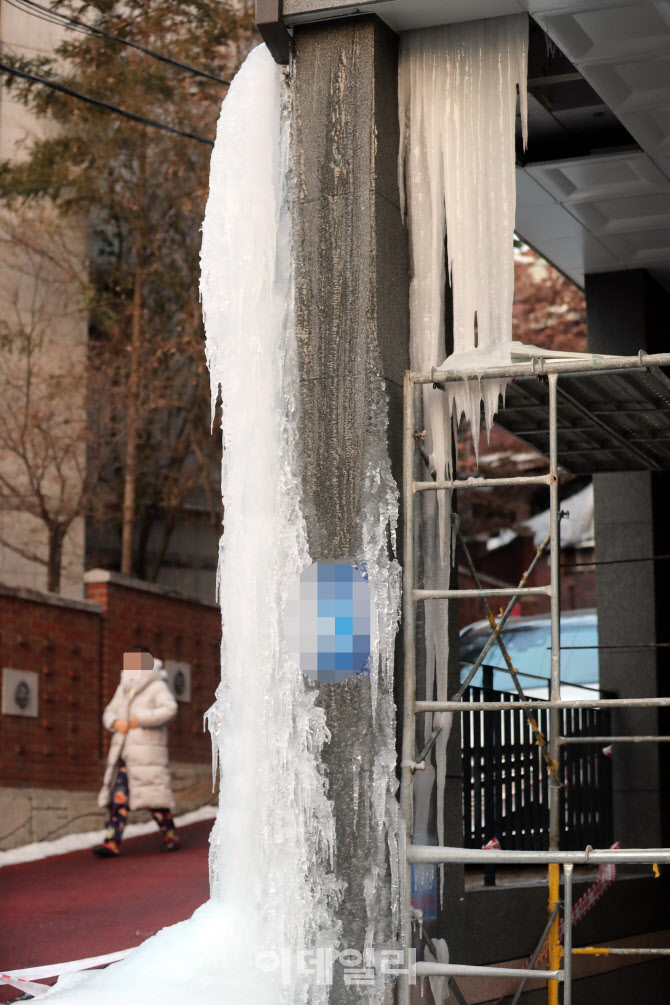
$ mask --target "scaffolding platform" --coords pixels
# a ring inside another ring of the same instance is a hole
[[[445,976],[461,1002],[455,977],[468,975],[520,978],[513,1002],[519,1001],[527,976],[547,979],[547,1005],[558,1005],[561,984],[564,1005],[572,1002],[572,955],[603,952],[592,947],[572,948],[572,888],[574,864],[593,863],[670,864],[670,848],[600,850],[559,848],[560,790],[562,786],[562,750],[569,739],[560,735],[560,709],[601,708],[670,707],[670,697],[562,700],[560,672],[560,523],[559,488],[562,472],[590,474],[607,471],[670,470],[670,382],[661,368],[670,367],[670,354],[641,354],[633,357],[584,356],[568,358],[532,355],[525,361],[487,368],[484,372],[432,368],[428,374],[406,373],[404,384],[403,457],[404,556],[403,571],[404,684],[400,803],[405,826],[405,891],[401,912],[401,945],[408,954],[414,925],[421,923],[421,913],[413,909],[411,897],[412,863],[545,864],[548,868],[548,919],[527,970],[426,962],[415,964],[414,976]],[[492,711],[504,707],[520,708],[528,717],[549,774],[549,831],[546,851],[486,850],[413,844],[413,775],[422,768],[442,726],[438,724],[422,751],[416,752],[416,720],[426,713],[445,712],[462,713]],[[418,588],[415,579],[414,508],[421,493],[445,490],[474,490],[516,484],[547,486],[550,499],[550,531],[517,586],[507,589],[483,588],[463,539],[459,539],[476,586],[472,590]],[[507,380],[507,405],[497,416],[496,422],[548,457],[548,473],[519,478],[454,478],[444,482],[415,479],[423,432],[415,424],[416,385],[433,384],[445,390],[450,381],[502,379]],[[491,628],[490,638],[451,700],[419,699],[416,692],[416,604],[478,596]],[[531,594],[548,595],[551,603],[551,679],[548,701],[527,700],[501,634],[519,596]],[[465,699],[466,688],[493,645],[498,645],[516,690],[513,704]],[[548,550],[550,562],[550,583],[543,587],[526,585],[539,559]],[[597,742],[666,742],[667,736],[599,737]],[[399,982],[398,1005],[410,1005],[410,971]],[[540,731],[532,711],[548,708],[548,737]],[[504,614],[495,616],[488,600],[502,596],[510,597]],[[532,969],[546,942],[549,970]],[[564,871],[564,895],[560,897],[559,870]],[[564,929],[562,945],[558,925],[561,916]],[[646,949],[636,951],[654,955],[660,950]]]
[[[558,463],[565,471],[575,474],[640,470],[670,470],[670,380],[658,366],[600,372],[595,380],[593,373],[566,375],[559,383],[557,391],[557,417]],[[547,383],[533,378],[514,378],[508,385],[503,408],[497,414],[495,423],[548,457],[549,453],[549,391]]]

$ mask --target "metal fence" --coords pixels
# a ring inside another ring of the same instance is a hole
[[[462,716],[462,758],[464,847],[481,848],[495,837],[503,849],[540,850],[547,848],[549,839],[549,774],[532,728],[513,694],[471,685],[464,695],[464,702],[500,701],[510,707],[494,712],[465,712]],[[559,847],[608,847],[612,841],[611,760],[597,744],[571,744],[564,748],[561,766],[563,786],[561,791]],[[573,738],[607,736],[610,732],[610,712],[602,709],[561,709],[561,735]],[[546,736],[549,729],[549,711],[541,708],[534,714],[540,731]]]
[[[560,848],[609,847],[614,840],[612,813],[612,763],[610,742],[606,738],[603,743],[584,742],[562,746],[561,762],[563,777],[560,804]],[[561,738],[592,740],[596,737],[610,737],[612,733],[610,709],[582,709],[562,709],[561,718]]]

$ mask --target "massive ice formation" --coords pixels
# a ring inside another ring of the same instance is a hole
[[[406,191],[405,202],[410,229],[412,268],[410,309],[412,369],[425,371],[445,361],[445,237],[453,304],[453,353],[458,354],[511,342],[513,282],[513,239],[516,201],[515,178],[515,130],[518,88],[524,142],[527,116],[526,79],[528,27],[527,15],[521,14],[410,32],[402,37],[399,79],[401,192]],[[428,448],[438,480],[443,478],[451,463],[450,436],[441,394],[428,385],[423,399],[430,439]],[[473,420],[481,397],[477,389],[474,395],[463,393],[457,405]],[[498,396],[487,402],[487,419],[492,420]],[[481,352],[481,367],[486,368],[486,355]]]
[[[445,364],[453,369],[466,368],[484,371],[493,359],[510,359],[513,284],[513,240],[515,213],[515,130],[518,88],[524,141],[526,136],[526,79],[528,16],[522,14],[409,32],[402,36],[399,75],[400,156],[399,173],[401,196],[409,224],[411,261],[410,314],[410,362],[412,370],[425,372],[446,362],[445,330],[451,329],[451,318],[444,318],[447,272],[453,299],[453,354]],[[482,401],[489,428],[505,382],[494,380],[464,382],[459,379],[438,390],[429,383],[421,387],[428,476],[442,481],[451,475],[454,446],[451,432],[463,415],[471,422],[474,440],[477,445]],[[417,522],[417,550],[421,550],[423,584],[435,589],[449,586],[452,545],[450,492],[422,493],[422,520]],[[426,696],[447,699],[448,621],[443,604],[425,603]],[[425,737],[437,724],[442,726],[436,746],[438,840],[444,840],[444,783],[450,719],[443,717],[435,724],[425,715]]]
[[[297,371],[292,328],[291,228],[285,199],[288,144],[287,88],[282,73],[263,45],[253,51],[235,79],[223,106],[212,161],[210,195],[203,229],[202,288],[213,404],[221,391],[224,442],[223,493],[226,526],[220,549],[219,592],[223,618],[222,679],[209,719],[215,756],[221,763],[220,809],[211,838],[210,870],[212,898],[187,921],[162,930],[125,959],[105,970],[62,979],[53,997],[62,1002],[108,1002],[213,1005],[220,1002],[255,1005],[323,1005],[328,999],[328,985],[296,972],[301,950],[336,945],[336,891],[330,867],[334,829],[319,753],[327,737],[323,712],[288,657],[282,634],[282,607],[288,584],[310,563],[300,505],[295,416]],[[121,882],[119,895],[133,897]]]

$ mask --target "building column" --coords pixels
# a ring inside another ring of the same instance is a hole
[[[643,471],[594,475],[596,562],[596,583],[600,646],[630,647],[599,650],[601,687],[619,697],[643,697],[669,694],[668,684],[668,648],[650,648],[655,643],[670,640],[666,590],[670,568],[656,556],[670,553],[667,515],[670,507],[670,481],[667,474]],[[668,351],[667,321],[670,297],[643,269],[625,272],[597,274],[586,277],[588,349],[593,352],[634,355],[641,349],[651,352]],[[622,744],[613,746],[613,837],[627,847],[666,845],[670,832],[663,820],[661,795],[668,762],[667,744]],[[668,734],[667,716],[653,710],[616,711],[612,716],[612,734]]]
[[[303,460],[303,504],[312,561],[359,561],[362,553],[362,495],[365,466],[365,434],[370,428],[372,407],[379,399],[382,381],[388,401],[388,445],[396,484],[401,485],[402,404],[403,371],[408,367],[408,311],[409,277],[407,238],[400,214],[398,184],[397,36],[375,16],[296,27],[291,75],[293,100],[292,162],[294,195],[295,316],[300,370],[300,437]],[[340,914],[343,927],[342,947],[364,950],[367,920],[365,893],[373,836],[363,820],[364,785],[372,783],[375,737],[369,679],[356,677],[339,684],[319,684],[319,703],[324,707],[332,739],[323,752],[336,819],[336,875],[347,884]],[[361,993],[338,982],[333,988],[331,1001],[357,1002]],[[352,756],[361,758],[361,793],[358,808],[353,805]],[[376,944],[387,921],[380,917]]]

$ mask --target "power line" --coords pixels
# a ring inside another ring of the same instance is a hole
[[[631,564],[645,562],[654,562],[670,560],[670,553],[646,557],[610,560],[588,561],[581,561],[575,564],[567,563],[562,563],[560,568],[578,569],[589,568],[596,566],[626,564]]]
[[[213,74],[159,53],[133,41],[111,33],[73,17],[47,7],[32,0],[7,0],[8,3],[30,15],[54,24],[64,25],[72,30],[78,30],[84,33],[114,41],[132,48],[152,58],[192,74],[214,81],[223,85],[230,85],[230,81]]]
[[[197,141],[213,147],[213,141],[197,134],[185,131],[161,122],[151,119],[82,93],[64,85],[30,73],[0,62],[0,70],[17,76],[28,81],[42,85],[86,103],[105,109],[137,123]]]

